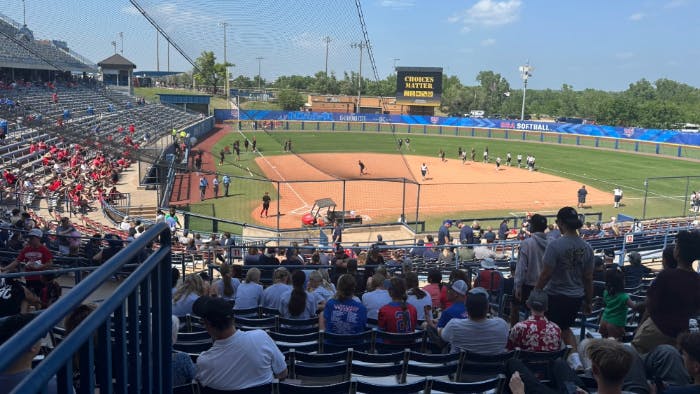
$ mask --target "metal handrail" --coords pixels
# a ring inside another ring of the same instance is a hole
[[[150,256],[91,314],[36,368],[14,389],[13,393],[40,392],[53,375],[70,364],[73,356],[84,343],[90,342],[97,328],[109,321],[110,315],[119,309],[123,314],[125,302],[150,274],[157,274],[159,281],[153,284],[159,289],[152,289],[149,283],[144,283],[154,301],[152,310],[146,311],[153,321],[153,332],[143,334],[153,337],[153,354],[141,356],[156,358],[160,372],[149,377],[161,380],[156,388],[168,393],[172,384],[171,377],[171,357],[167,357],[171,351],[170,334],[162,335],[163,327],[169,327],[172,306],[170,296],[170,264],[163,264],[164,260],[169,261],[171,257],[170,231],[167,225],[158,223],[92,273],[89,281],[82,281],[67,294],[51,306],[46,313],[41,314],[1,346],[0,370],[5,370],[29,348],[42,338],[68,314],[77,307],[105,282],[118,272],[130,261],[137,257],[150,241],[160,238],[160,249]]]

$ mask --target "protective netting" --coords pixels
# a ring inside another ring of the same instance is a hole
[[[357,70],[359,63],[359,50],[352,48],[352,44],[362,42],[363,36],[355,3],[349,0],[313,1],[262,1],[246,0],[233,2],[221,0],[177,0],[169,1],[139,0],[134,2],[192,59],[197,58],[203,50],[213,51],[220,62],[224,59],[224,29],[226,29],[227,61],[235,64],[232,75],[258,76],[259,67],[262,79],[269,81],[281,75],[310,75],[325,68],[326,36],[330,39],[328,46],[328,70],[342,77],[344,71]]]

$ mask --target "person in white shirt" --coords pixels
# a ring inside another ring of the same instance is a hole
[[[614,208],[619,208],[620,206],[620,202],[623,196],[623,191],[618,187],[617,187],[613,190],[614,198]]]
[[[367,319],[378,319],[378,311],[385,305],[389,304],[393,300],[384,286],[385,277],[380,274],[376,274],[371,277],[370,286],[373,290],[362,295],[362,303],[367,309]]]
[[[283,379],[287,376],[287,368],[284,356],[271,338],[263,330],[240,331],[236,330],[233,324],[233,313],[228,302],[222,299],[206,296],[200,298],[193,306],[193,313],[201,317],[205,328],[214,341],[213,346],[199,355],[196,365],[197,370],[196,379],[203,387],[219,390],[239,390],[252,387],[270,384],[274,378]]]
[[[123,231],[129,231],[130,227],[130,217],[125,215],[121,223],[120,224],[120,229]]]

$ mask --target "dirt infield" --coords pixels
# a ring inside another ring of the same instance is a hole
[[[415,220],[417,208],[421,219],[426,215],[440,215],[446,217],[455,212],[509,209],[513,212],[537,211],[552,211],[566,205],[576,206],[577,192],[581,183],[547,174],[503,166],[497,172],[495,164],[468,162],[464,165],[458,159],[444,162],[432,157],[389,155],[365,153],[345,153],[341,154],[312,154],[259,157],[255,160],[268,179],[280,181],[280,227],[285,228],[299,227],[301,215],[309,211],[315,199],[329,197],[338,204],[338,210],[342,210],[343,192],[345,188],[345,208],[363,216],[365,222],[385,222],[389,220],[397,220],[402,213],[410,220]],[[613,195],[588,187],[587,205],[612,204]],[[358,158],[366,165],[367,175],[359,176]],[[425,180],[421,178],[420,169],[422,163],[426,164],[429,170]],[[266,219],[258,219],[258,208],[250,214],[254,221],[267,224]],[[406,177],[407,181],[388,181],[379,179]],[[276,214],[277,201],[272,201],[270,215]]]

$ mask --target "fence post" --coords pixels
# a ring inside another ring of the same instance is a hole
[[[416,228],[415,232],[418,233],[419,210],[420,199],[421,189],[421,185],[422,184],[418,183],[418,190],[416,200],[416,211],[415,224]]]
[[[503,131],[505,132],[504,137],[505,139],[509,139],[509,131],[510,130],[506,129]]]
[[[638,152],[639,150],[639,142],[637,141],[635,141],[635,152]]]
[[[277,181],[277,211],[276,230],[279,234],[280,228],[280,199],[281,189],[280,191],[281,186],[280,181]]]
[[[379,122],[375,125],[377,125],[377,130],[375,131],[380,132],[381,130],[381,124]]]
[[[335,131],[335,122],[331,122],[332,127],[331,128],[332,131]]]
[[[644,220],[646,216],[647,197],[648,195],[648,177],[644,182],[644,189],[645,187],[644,193],[643,212],[642,216],[642,220]]]
[[[657,155],[660,153],[660,144],[658,143],[656,144],[655,145],[655,151]]]
[[[425,125],[423,125],[423,134],[427,134],[427,126]]]
[[[619,149],[619,139],[616,138],[615,141],[614,149],[617,150]]]
[[[471,136],[474,137],[475,137],[475,129],[473,128],[471,128]]]
[[[442,135],[443,133],[443,127],[440,125],[438,129],[439,130],[439,134]]]
[[[317,131],[320,130],[320,122],[316,122],[316,129]]]
[[[410,135],[411,131],[411,124],[408,124],[408,132]]]
[[[455,136],[458,136],[459,134],[459,127],[457,126],[455,126]]]
[[[345,222],[344,224],[345,220],[346,200],[346,180],[343,180],[342,183],[342,197],[343,195],[342,202],[342,208],[343,214],[342,225],[344,228]]]
[[[363,121],[362,123],[362,130],[363,132],[366,131],[366,125]]]
[[[558,144],[562,144],[562,134],[558,134]]]
[[[401,218],[405,220],[406,216],[405,215],[406,192],[406,178],[401,178],[403,179],[403,183],[402,188],[403,186],[402,195],[402,209]]]
[[[597,137],[595,139],[595,147],[598,148],[599,146],[600,139],[601,138]]]
[[[686,177],[686,187],[684,196],[683,201],[684,199],[684,205],[683,210],[680,216],[686,216],[687,209],[688,195],[689,189],[689,185],[690,177]]]
[[[301,123],[301,129],[302,131],[305,130],[305,123],[303,120]]]
[[[525,141],[526,139],[526,132],[524,131],[522,131],[522,140]]]
[[[678,145],[677,152],[677,157],[682,157],[682,146],[680,145]]]
[[[576,144],[577,146],[580,145],[580,136],[577,135],[576,138]]]
[[[492,131],[493,130],[489,129],[487,131],[487,136],[489,139],[492,138]]]

